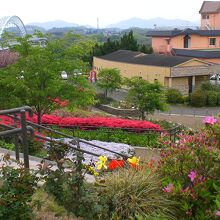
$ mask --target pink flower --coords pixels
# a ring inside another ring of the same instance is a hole
[[[174,189],[174,185],[171,183],[169,183],[165,188],[164,186],[163,191],[169,193],[170,192]]]
[[[220,211],[218,211],[214,214],[217,216],[220,216]]]
[[[189,179],[190,177],[191,182],[195,182],[194,181],[196,177],[196,171],[191,171],[188,175]]]
[[[208,124],[214,125],[217,121],[213,116],[207,116],[203,119],[203,123]]]

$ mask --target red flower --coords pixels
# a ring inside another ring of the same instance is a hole
[[[72,125],[70,126],[82,127],[86,126],[93,127],[97,127],[118,128],[124,128],[124,129],[128,128],[132,128],[133,131],[136,131],[142,129],[142,128],[146,129],[161,130],[160,126],[147,121],[132,120],[117,118],[92,117],[88,118],[84,118],[66,117],[61,117],[53,115],[50,115],[44,114],[42,118],[42,123],[45,124],[52,124],[64,127]],[[59,101],[59,106],[61,103],[61,106],[65,106],[69,102],[66,100],[62,101]],[[37,118],[35,115],[33,118],[29,118],[27,119],[33,122],[37,122]],[[58,101],[57,98],[56,101]]]
[[[110,170],[114,170],[119,167],[123,167],[124,165],[124,161],[122,160],[112,160],[109,164],[109,168]]]

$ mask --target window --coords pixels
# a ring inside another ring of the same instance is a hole
[[[191,41],[191,37],[188,35],[187,34],[184,38],[184,43],[183,47],[186,48],[190,48]]]
[[[202,18],[203,19],[209,19],[209,15],[204,15],[203,13]]]
[[[215,46],[216,44],[216,38],[209,38],[209,45],[211,46]]]

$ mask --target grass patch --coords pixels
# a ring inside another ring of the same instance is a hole
[[[49,195],[41,189],[38,189],[34,195],[33,196],[32,201],[32,205],[36,207],[34,210],[35,219],[38,220],[46,220],[44,219],[51,220],[82,220],[82,218],[78,218],[74,216],[69,214],[64,207],[57,204],[52,196]]]

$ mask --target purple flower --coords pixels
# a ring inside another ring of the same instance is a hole
[[[214,125],[217,121],[213,116],[207,116],[203,119],[203,123],[208,124]]]
[[[171,183],[169,183],[165,188],[164,186],[163,191],[169,193],[170,192],[174,189],[174,185]]]
[[[218,211],[214,214],[217,216],[220,216],[220,211]]]
[[[189,179],[190,177],[191,182],[195,182],[194,181],[196,177],[196,171],[191,171],[188,175]]]

